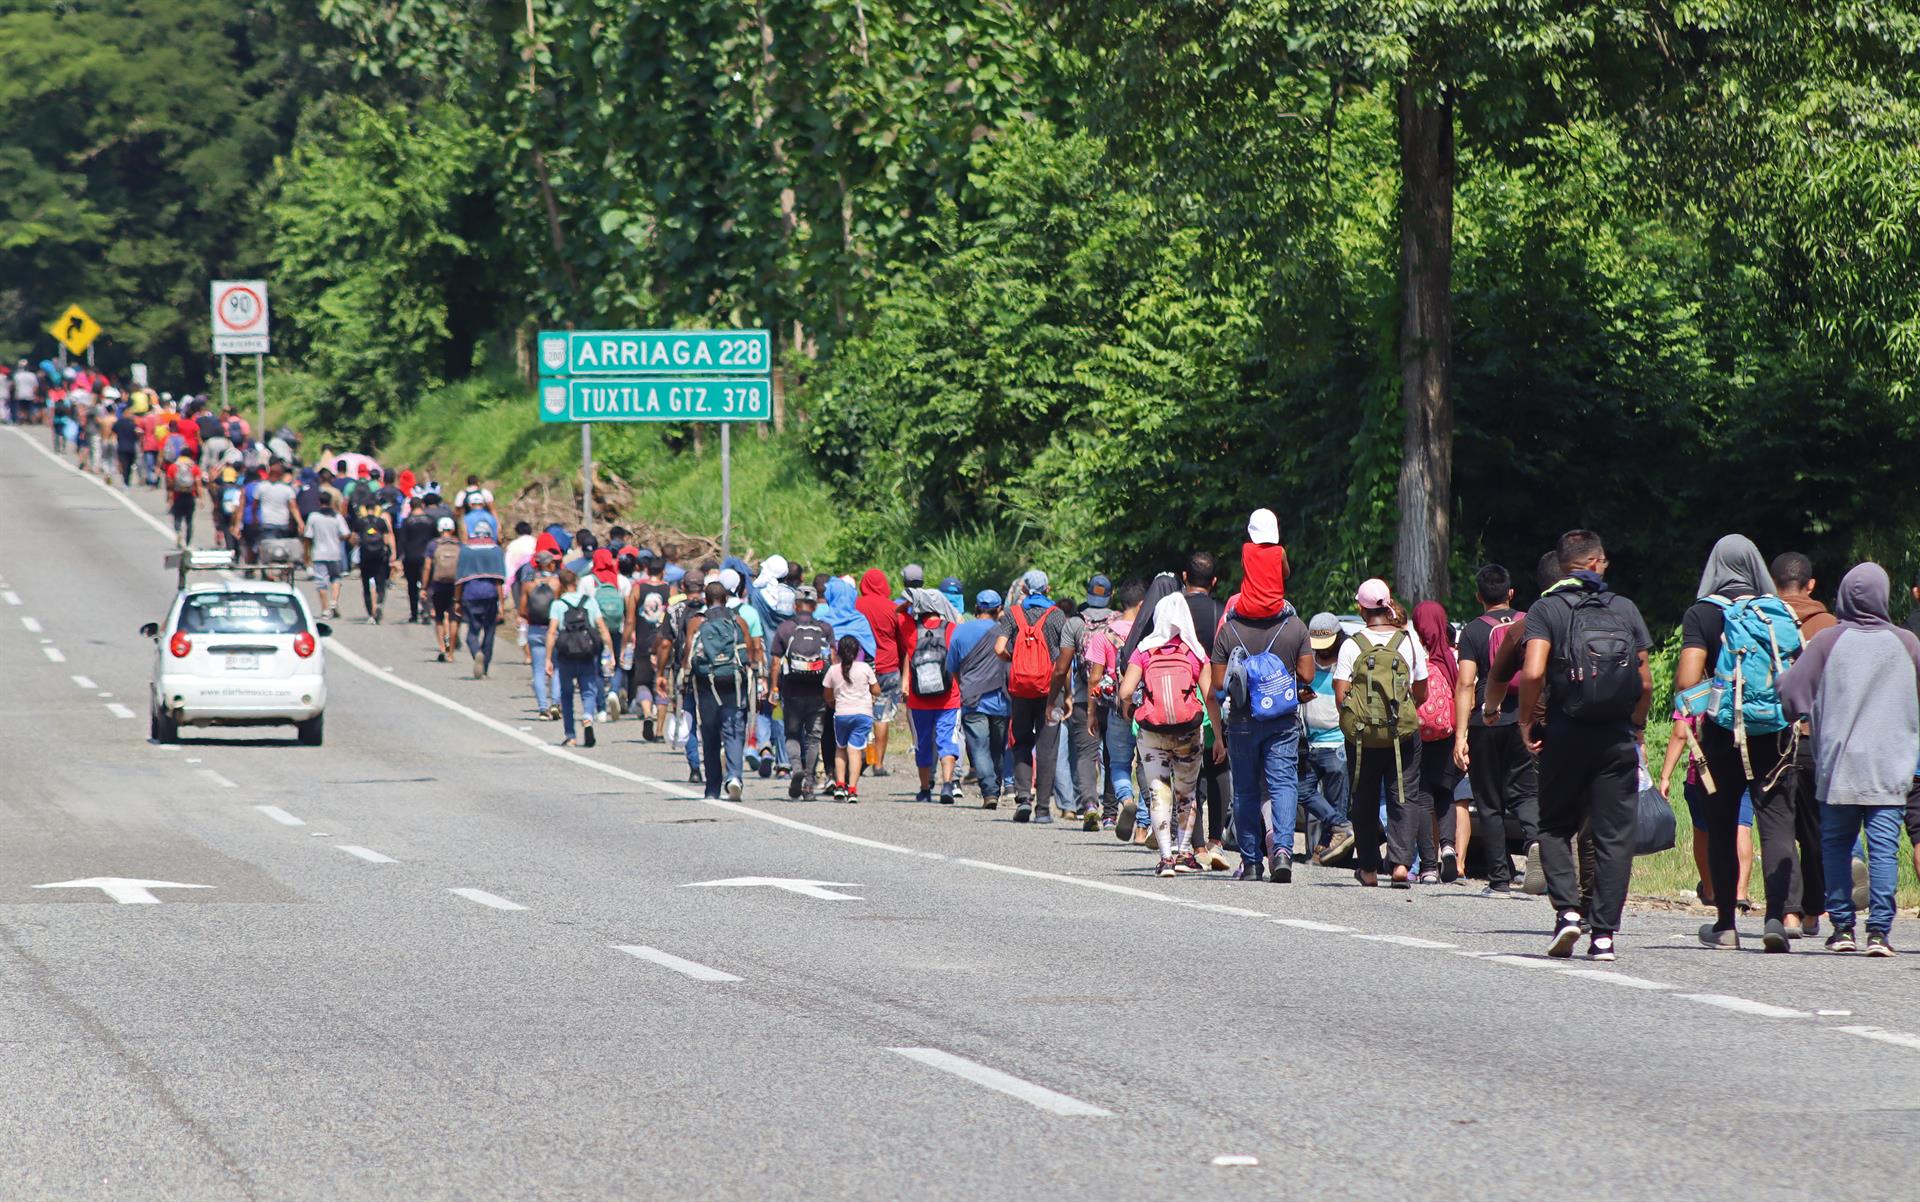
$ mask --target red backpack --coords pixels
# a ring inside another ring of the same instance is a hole
[[[1514,625],[1516,615],[1511,610],[1504,615],[1482,614],[1479,620],[1487,622],[1491,627],[1487,660],[1489,667],[1496,661],[1504,640]],[[1506,682],[1506,686],[1510,693],[1517,689],[1519,674],[1517,670]]]
[[[1455,698],[1452,690],[1435,687],[1439,682],[1437,676],[1430,676],[1427,699],[1418,706],[1419,734],[1422,742],[1431,742],[1452,737],[1455,732]]]
[[[1148,654],[1143,676],[1145,699],[1134,715],[1142,728],[1152,730],[1183,730],[1199,720],[1201,708],[1197,693],[1198,682],[1193,657],[1182,642],[1176,639],[1162,644]]]
[[[1030,699],[1045,698],[1050,691],[1053,672],[1054,657],[1049,651],[1044,634],[1045,620],[1056,611],[1051,605],[1034,620],[1027,617],[1024,605],[1016,605],[1012,611],[1015,633],[1007,686],[1010,695]]]

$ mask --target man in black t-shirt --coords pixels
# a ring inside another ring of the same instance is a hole
[[[1519,682],[1522,739],[1540,756],[1541,853],[1549,891],[1558,918],[1548,955],[1567,958],[1579,939],[1583,900],[1573,840],[1586,825],[1594,846],[1595,880],[1589,920],[1592,936],[1588,957],[1609,962],[1616,958],[1615,939],[1631,873],[1637,821],[1638,755],[1652,693],[1647,654],[1652,641],[1639,611],[1632,601],[1609,591],[1604,581],[1607,559],[1600,536],[1590,530],[1574,530],[1560,537],[1558,558],[1569,574],[1528,612],[1525,662]],[[1622,717],[1603,705],[1600,718],[1568,713],[1567,692],[1579,687],[1602,693],[1619,675],[1607,668],[1599,637],[1586,643],[1586,631],[1623,630],[1633,649],[1629,668],[1637,675],[1638,694]],[[1544,730],[1531,719],[1544,687],[1548,691]]]
[[[801,585],[794,590],[794,617],[782,622],[772,636],[769,649],[771,692],[769,702],[781,706],[784,734],[793,770],[789,778],[789,799],[809,799],[813,796],[815,771],[820,749],[828,736],[830,719],[825,706],[823,680],[834,654],[835,639],[832,628],[814,616],[819,596],[811,585]]]
[[[1502,565],[1488,564],[1480,569],[1475,583],[1484,614],[1465,624],[1459,637],[1455,703],[1455,763],[1469,774],[1473,799],[1482,821],[1489,880],[1486,895],[1510,895],[1514,892],[1513,869],[1507,850],[1507,816],[1517,819],[1528,847],[1538,839],[1539,817],[1535,761],[1521,739],[1518,723],[1518,697],[1510,690],[1491,721],[1483,712],[1496,644],[1524,634],[1523,616],[1511,606],[1514,591],[1510,574]],[[1464,861],[1471,825],[1456,832],[1458,851]]]

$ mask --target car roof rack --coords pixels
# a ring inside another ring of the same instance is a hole
[[[300,561],[284,544],[286,540],[267,540],[260,545],[267,561],[259,563],[241,563],[232,549],[194,548],[172,552],[165,557],[165,567],[176,569],[179,589],[184,590],[191,573],[200,572],[206,573],[225,572],[266,581],[282,581],[292,584]]]

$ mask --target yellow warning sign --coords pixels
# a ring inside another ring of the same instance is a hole
[[[48,327],[49,332],[74,355],[81,355],[101,332],[101,326],[88,314],[76,304],[68,307],[63,314]]]

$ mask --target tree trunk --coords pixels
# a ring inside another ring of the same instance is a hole
[[[1408,602],[1447,598],[1450,594],[1449,576],[1453,410],[1450,389],[1452,316],[1451,279],[1454,148],[1450,97],[1443,89],[1424,96],[1412,80],[1402,83],[1399,94],[1399,137],[1401,157],[1401,316],[1398,351],[1404,419],[1403,455],[1398,484],[1399,520],[1395,556],[1395,589]]]

